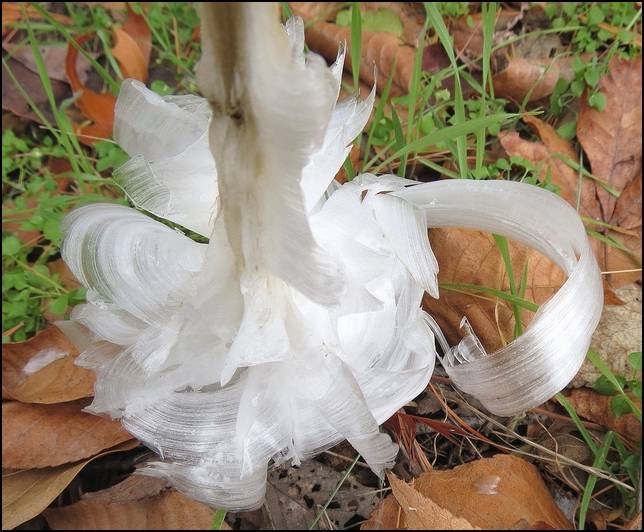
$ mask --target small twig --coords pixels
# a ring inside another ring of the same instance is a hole
[[[608,271],[602,271],[601,274],[604,275],[616,274],[625,273],[629,273],[642,272],[642,268],[637,268],[635,269],[620,270]]]
[[[8,336],[10,336],[22,327],[24,326],[24,322],[19,323],[13,327],[3,332],[2,335],[3,337]]]

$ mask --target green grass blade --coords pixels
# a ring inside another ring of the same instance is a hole
[[[360,6],[360,2],[353,2],[351,10],[351,61],[354,86],[354,91],[359,94],[361,51],[361,40],[362,34]]]
[[[284,20],[286,20],[290,19],[293,15],[293,13],[291,8],[288,2],[279,2],[280,5],[282,9],[282,16]]]
[[[572,169],[581,173],[583,177],[589,178],[595,182],[616,198],[619,198],[621,193],[609,183],[584,169],[582,166],[575,161],[560,153],[552,153],[553,157],[559,159]]]
[[[28,27],[27,32],[38,74],[44,91],[48,99],[49,104],[58,126],[63,133],[58,138],[65,150],[69,161],[75,174],[81,174],[81,168],[78,161],[84,161],[84,155],[80,146],[75,150],[70,138],[65,132],[70,131],[71,125],[66,117],[59,111],[53,91],[53,87],[42,56],[40,48],[36,40],[32,29]],[[81,179],[80,185],[83,186]],[[71,130],[72,136],[75,136]]]
[[[555,397],[567,412],[573,421],[577,429],[589,448],[596,457],[598,453],[598,448],[589,432],[582,422],[573,406],[563,394],[559,392]]]
[[[472,292],[482,293],[514,304],[515,303],[521,307],[533,312],[537,311],[539,307],[537,304],[519,297],[500,290],[475,284],[461,283],[439,283],[439,288],[447,290],[467,293]]]
[[[351,159],[351,154],[349,154],[345,160],[343,164],[343,167],[347,176],[347,178],[349,181],[353,180],[356,176],[356,172],[354,168],[353,163]]]
[[[427,18],[431,23],[438,37],[450,60],[454,72],[455,86],[454,102],[455,104],[455,126],[459,126],[465,124],[465,109],[460,76],[452,41],[442,16],[435,3],[424,2]],[[467,159],[467,133],[456,137],[456,156],[460,174],[463,179],[469,177],[469,169]]]
[[[223,509],[219,509],[215,511],[210,529],[213,530],[221,530],[227,511]]]
[[[507,239],[500,235],[494,234],[494,239],[502,257],[509,280],[510,292],[513,296],[518,296],[512,264],[509,252],[509,247]],[[523,333],[523,327],[521,319],[520,308],[517,303],[513,303],[513,311],[515,320],[514,335],[515,338],[519,336]]]
[[[482,2],[483,31],[483,42],[482,75],[483,73],[480,115],[483,118],[487,112],[487,95],[486,91],[489,84],[492,98],[493,98],[493,90],[490,77],[490,62],[492,45],[495,26],[496,11],[497,7],[495,2]],[[479,179],[482,175],[485,151],[486,133],[486,128],[482,128],[477,132],[476,141],[475,176]]]
[[[338,483],[328,499],[314,520],[309,527],[309,530],[312,530],[324,514],[329,505],[351,473],[360,458],[360,453],[355,458]]]
[[[393,74],[396,67],[396,57],[394,57],[393,64],[383,91],[376,107],[373,120],[370,127],[365,151],[365,158],[369,156],[374,134],[380,122],[384,116],[384,109],[387,101],[388,101],[393,79]],[[368,171],[368,167],[365,162],[362,167],[362,172]]]
[[[444,175],[451,178],[459,178],[460,176],[456,173],[452,171],[447,169],[440,165],[430,160],[422,158],[418,158],[417,161],[437,172],[441,175]]]
[[[114,95],[118,94],[120,84],[112,78],[108,71],[81,46],[76,41],[71,33],[58,21],[49,14],[49,13],[36,3],[31,4],[39,13],[44,18],[60,33],[64,36],[66,41],[76,48],[89,62],[109,88],[109,89]]]
[[[496,114],[472,119],[459,124],[455,124],[441,129],[414,141],[408,144],[402,149],[397,151],[380,164],[374,171],[377,173],[393,161],[399,158],[406,152],[421,152],[429,147],[441,142],[462,138],[466,135],[477,131],[482,127],[487,127],[493,124],[499,124],[518,115],[507,113],[498,113]]]
[[[586,516],[595,486],[598,479],[596,475],[591,474],[588,478],[584,489],[580,505],[578,526],[578,530],[584,530],[585,526]],[[614,437],[614,432],[608,431],[605,436],[601,446],[597,454],[593,463],[593,468],[601,469],[605,466],[606,458]]]
[[[427,17],[418,38],[419,44],[414,55],[414,61],[409,93],[408,98],[408,112],[406,138],[407,143],[411,141],[414,130],[415,119],[422,69],[422,62],[424,50],[424,42],[429,23],[429,19]],[[402,157],[398,174],[401,176],[405,175],[409,153],[407,151]]]

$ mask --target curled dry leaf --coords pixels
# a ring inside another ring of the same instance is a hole
[[[641,441],[642,437],[642,427],[633,414],[627,414],[617,417],[614,414],[611,407],[612,396],[603,395],[598,393],[593,390],[585,388],[580,388],[569,391],[568,399],[579,415],[588,420],[599,424],[622,435],[632,441]],[[634,401],[638,405],[641,409],[641,401]]]
[[[520,104],[527,95],[529,103],[551,95],[557,82],[561,78],[571,81],[574,77],[571,67],[571,62],[569,58],[538,60],[515,56],[510,58],[506,67],[493,76],[494,91],[497,96],[510,99]]]
[[[12,470],[3,471],[2,484],[2,529],[11,529],[41,513],[69,484],[87,464],[105,455],[117,452],[131,450],[138,446],[138,441],[129,441],[93,457],[82,461],[48,468],[23,470],[18,471]]]
[[[116,100],[114,95],[107,93],[98,93],[85,86],[79,78],[77,70],[78,49],[69,43],[66,59],[65,70],[71,86],[74,93],[79,95],[75,103],[85,117],[94,123],[79,130],[79,139],[90,144],[98,138],[110,138],[112,130],[114,117],[114,107]],[[75,39],[79,47],[91,38],[91,35],[85,34]]]
[[[52,508],[45,510],[45,517],[52,530],[210,530],[214,511],[207,506],[192,500],[174,490],[163,490],[164,486],[156,479],[132,476],[111,488],[95,493],[81,501],[62,508]],[[226,524],[222,529],[230,529]]]
[[[412,77],[414,54],[414,47],[403,45],[395,35],[384,32],[372,32],[362,31],[362,37],[361,48],[360,79],[371,86],[376,82],[378,91],[382,92],[386,84],[389,73],[393,71],[391,94],[396,95],[407,91]],[[350,28],[326,22],[316,22],[308,27],[305,32],[306,42],[310,49],[321,55],[329,61],[334,61],[338,53],[338,47],[345,42],[348,50],[345,59],[345,68],[351,71],[351,41]]]
[[[571,529],[572,525],[566,518],[553,500],[536,468],[521,458],[509,455],[497,455],[492,458],[477,460],[450,470],[435,470],[426,473],[415,479],[413,485],[401,489],[402,481],[390,479],[394,496],[390,495],[362,529],[386,529],[381,525],[401,529],[415,529],[419,523],[413,515],[419,511],[427,501],[432,501],[423,516],[430,519],[434,508],[440,508],[460,520],[459,524],[468,523],[470,528],[497,529],[530,528],[541,523],[556,529]],[[444,529],[445,524],[443,520],[423,524],[425,529]],[[412,497],[410,490],[419,494]],[[391,504],[394,497],[398,504]],[[416,507],[416,512],[408,509]]]
[[[79,50],[70,43],[68,47],[65,65],[66,74],[74,93],[79,95],[75,103],[86,118],[93,122],[90,125],[76,128],[79,134],[79,139],[87,144],[91,144],[103,138],[110,138],[112,133],[114,117],[115,96],[110,93],[98,93],[90,89],[82,83],[77,71],[78,67]],[[128,15],[122,27],[113,29],[116,44],[112,52],[125,76],[134,78],[146,82],[151,49],[151,34],[143,16],[134,13],[128,6]],[[76,40],[79,47],[91,38],[91,34],[80,35]]]
[[[3,345],[2,362],[2,399],[12,399],[27,403],[58,403],[93,396],[94,372],[77,366],[74,363],[79,351],[56,326],[50,326],[26,342]]]
[[[124,77],[137,79],[142,81],[146,81],[148,76],[148,65],[149,59],[144,56],[143,52],[134,38],[121,28],[114,28],[113,33],[116,41],[115,45],[112,49],[112,53],[121,66]]]
[[[80,408],[87,405],[88,401],[75,401],[56,405],[26,404],[18,402],[6,402],[2,404],[2,459],[3,467],[14,469],[22,469],[51,467],[88,458],[104,450],[126,441],[131,440],[132,436],[124,430],[119,422],[80,412]]]

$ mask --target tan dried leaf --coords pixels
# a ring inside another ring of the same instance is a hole
[[[50,468],[23,470],[17,471],[13,470],[3,471],[2,486],[2,529],[11,529],[38,515],[63,491],[82,469],[86,465],[93,460],[111,453],[130,450],[139,445],[137,441],[129,441],[93,457],[82,461]]]
[[[584,215],[616,226],[616,230],[606,230],[600,226],[592,227],[596,231],[602,232],[609,237],[616,238],[632,252],[628,253],[594,238],[590,239],[602,271],[620,273],[605,276],[605,279],[613,289],[641,278],[641,251],[641,127],[640,129],[639,146],[640,144],[639,173],[631,182],[627,184],[615,206],[611,220],[606,218],[604,209],[599,199],[602,194],[608,194],[603,187],[590,179],[583,179],[581,183],[580,212]],[[534,117],[529,116],[524,119],[541,139],[541,143],[521,139],[516,132],[506,132],[499,135],[501,143],[508,154],[521,156],[540,168],[540,177],[544,178],[549,172],[553,182],[560,187],[561,196],[576,207],[579,184],[579,174],[561,159],[562,155],[575,162],[577,157],[569,142],[559,137],[555,130],[546,123]],[[601,174],[596,173],[593,166],[593,173],[602,180],[610,181]]]
[[[401,528],[416,529],[419,523],[414,516],[428,501],[432,501],[422,516],[429,518],[437,507],[460,520],[459,524],[467,523],[470,528],[495,529],[529,528],[541,523],[556,529],[570,529],[572,526],[552,499],[537,469],[523,459],[509,455],[497,455],[492,458],[481,459],[449,470],[435,470],[425,473],[415,480],[412,486],[407,486],[398,479],[390,480],[394,495],[387,498],[384,503],[372,516],[363,529],[385,529],[381,524]],[[435,521],[433,526],[421,526],[426,529],[444,529],[445,521]],[[398,505],[392,505],[391,501],[395,495]],[[401,498],[401,484],[406,487]],[[436,519],[442,519],[446,514],[440,513]],[[411,496],[410,490],[418,495]]]
[[[437,504],[431,499],[424,496],[413,487],[400,480],[394,474],[389,474],[388,478],[395,498],[403,512],[407,528],[414,530],[470,530],[479,529],[465,519],[455,516],[449,511]]]
[[[92,371],[74,365],[78,352],[74,346],[56,326],[50,326],[26,342],[3,345],[2,370],[2,397],[28,403],[59,403],[92,396],[95,377]]]
[[[545,122],[535,117],[527,115],[523,119],[535,132],[540,138],[542,142],[532,142],[520,138],[517,132],[507,132],[499,135],[502,145],[508,154],[521,156],[540,168],[539,178],[545,179],[546,175],[550,174],[553,183],[560,187],[562,197],[572,205],[576,206],[580,180],[578,173],[562,160],[562,156],[572,161],[577,161],[578,157],[570,142],[560,137],[554,128]],[[582,214],[594,218],[599,218],[601,214],[595,195],[595,184],[586,178],[582,183],[580,205]]]
[[[376,81],[378,92],[382,91],[395,64],[391,94],[397,95],[407,91],[412,75],[415,48],[402,44],[395,35],[385,32],[376,33],[364,31],[362,35],[360,73],[360,79],[372,87]],[[317,22],[305,28],[306,42],[310,49],[323,56],[328,61],[335,61],[341,43],[346,43],[347,50],[345,60],[345,68],[351,72],[351,43],[350,28],[326,22]]]
[[[361,525],[361,530],[402,530],[406,529],[401,506],[393,495],[389,495],[381,502],[373,512],[367,521]]]
[[[344,7],[346,7],[345,4],[338,2],[289,2],[289,6],[290,6],[294,15],[300,16],[306,21],[313,21],[317,22],[322,21],[334,21],[337,14]]]
[[[522,103],[525,97],[529,95],[527,102],[539,100],[552,94],[555,86],[560,78],[570,79],[570,69],[562,67],[567,66],[562,60],[533,60],[515,56],[510,59],[506,68],[493,76],[494,91],[497,96],[510,99],[517,103]]]
[[[60,508],[52,508],[45,510],[44,515],[52,530],[207,530],[211,527],[214,511],[206,505],[192,500],[174,490],[164,490],[163,482],[149,478],[132,476],[111,488],[97,492],[72,505]],[[230,529],[225,523],[222,529]]]
[[[16,402],[6,402],[2,404],[2,462],[4,468],[21,469],[52,467],[84,459],[132,438],[121,426],[119,422],[84,413],[80,410],[88,401],[76,401],[57,405],[27,404]]]
[[[634,234],[628,235],[604,229],[606,236],[619,239],[632,253],[627,253],[607,244],[601,248],[597,258],[605,271],[619,271],[641,268],[642,240],[642,57],[630,61],[614,58],[611,62],[608,74],[601,79],[599,88],[606,97],[606,107],[602,112],[592,109],[584,98],[577,126],[577,136],[591,164],[593,174],[606,181],[621,194],[617,199],[601,187],[596,186],[596,194],[601,210],[601,220],[615,226],[630,230]],[[641,271],[611,275],[606,278],[613,288],[641,279]]]
[[[569,391],[568,399],[579,415],[588,420],[601,425],[620,434],[633,441],[640,441],[642,438],[642,427],[633,414],[627,414],[617,417],[613,413],[611,406],[612,396],[603,395],[587,388],[580,388]],[[641,401],[634,401],[638,405],[641,409]]]
[[[622,60],[616,57],[611,62],[608,74],[600,80],[599,88],[606,97],[606,108],[600,112],[590,106],[586,99],[582,99],[582,105],[577,126],[577,135],[591,164],[593,173],[610,184],[619,191],[623,191],[634,180],[641,175],[642,155],[642,57],[631,61]],[[602,208],[603,220],[611,223],[617,199],[598,186],[597,195]]]
[[[451,228],[431,229],[429,233],[430,242],[439,263],[439,283],[455,285],[469,284],[509,291],[509,278],[498,247],[490,234],[471,230]],[[501,347],[513,339],[514,315],[512,305],[483,294],[464,290],[442,288],[439,301],[426,295],[423,301],[424,307],[436,319],[449,341],[455,345],[463,335],[459,325],[463,316],[467,317],[486,349],[490,351]],[[543,255],[518,243],[509,241],[509,252],[517,284],[520,280],[526,267],[528,271],[525,299],[541,304],[554,294],[564,281],[565,276],[561,269]],[[521,309],[521,317],[524,325],[528,325],[534,314],[526,309]]]

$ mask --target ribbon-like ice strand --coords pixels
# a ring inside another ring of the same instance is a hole
[[[553,396],[571,381],[582,364],[603,308],[603,290],[600,272],[582,223],[576,211],[562,199],[550,192],[531,185],[505,181],[450,180],[407,187],[395,195],[425,210],[429,227],[460,227],[489,231],[518,241],[537,250],[552,260],[564,270],[569,277],[558,292],[539,308],[532,322],[523,334],[503,348],[488,354],[469,328],[464,339],[443,358],[443,365],[457,387],[476,397],[494,414],[507,416],[538,406]]]

